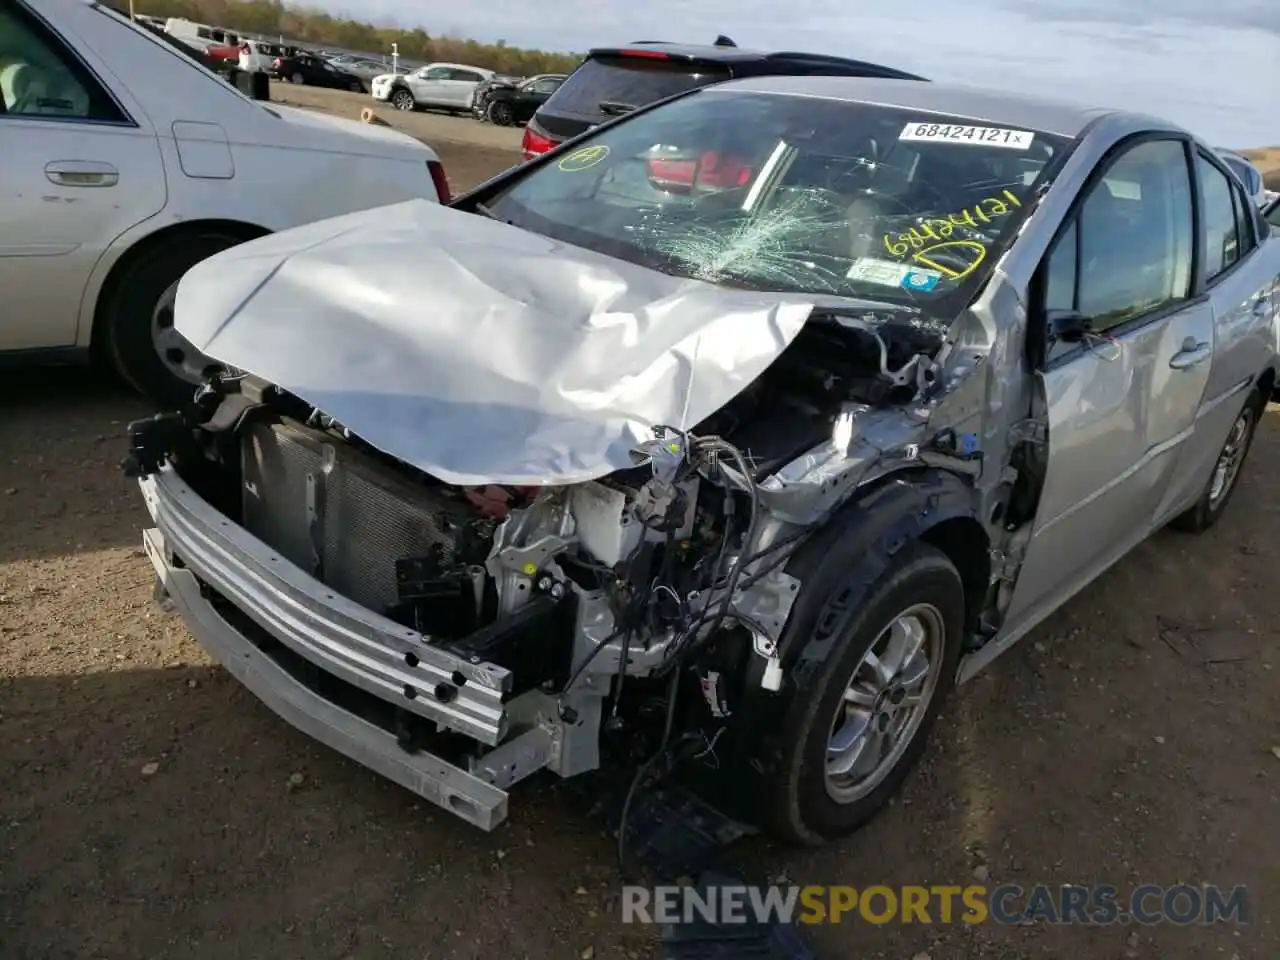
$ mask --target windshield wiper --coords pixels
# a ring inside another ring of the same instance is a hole
[[[605,114],[613,116],[619,116],[636,110],[638,106],[623,102],[607,100],[603,100],[598,103],[599,109]]]

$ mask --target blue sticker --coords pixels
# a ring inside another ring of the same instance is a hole
[[[926,271],[908,270],[900,284],[905,289],[923,292],[930,292],[936,287],[941,278],[941,274],[934,271]]]
[[[975,434],[962,434],[960,438],[960,448],[962,456],[971,456],[978,450],[978,436]]]

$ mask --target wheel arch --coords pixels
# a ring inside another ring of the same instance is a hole
[[[844,506],[828,521],[824,529],[792,558],[803,596],[806,568],[814,570],[837,544],[852,543],[860,560],[852,571],[857,586],[846,602],[858,604],[908,542],[921,541],[941,550],[956,567],[965,589],[967,629],[975,629],[983,606],[990,573],[989,534],[975,515],[975,493],[968,480],[943,469],[927,468],[894,473]],[[814,641],[793,613],[780,641],[782,660],[820,662],[830,654],[831,642]]]
[[[785,750],[783,730],[799,692],[813,675],[820,673],[835,653],[839,632],[820,630],[827,599],[821,591],[806,595],[806,577],[816,577],[824,563],[839,565],[851,556],[858,559],[842,568],[847,588],[837,602],[845,610],[863,603],[887,570],[909,545],[923,543],[943,553],[956,567],[964,588],[967,628],[975,626],[987,593],[990,566],[988,533],[975,513],[976,494],[969,480],[948,471],[931,467],[907,470],[886,477],[839,509],[788,561],[786,571],[801,581],[800,591],[778,644],[784,677],[781,689],[773,693],[762,686],[765,662],[744,642],[729,684],[732,712],[725,738],[725,749],[742,758],[721,772],[695,777],[695,783],[717,802],[749,822],[760,823],[764,814],[758,805],[776,779]]]
[[[990,573],[989,538],[974,510],[975,492],[968,481],[943,469],[925,468],[893,474],[845,505],[788,560],[785,570],[800,581],[799,593],[779,641],[779,653],[786,674],[818,670],[832,653],[837,636],[819,637],[819,616],[827,601],[807,591],[808,583],[838,550],[840,555],[859,558],[847,571],[849,586],[840,602],[845,606],[859,605],[906,545],[921,541],[941,551],[956,567],[965,590],[966,630],[976,629],[986,596]],[[766,693],[762,686],[764,659],[750,653],[740,679],[739,695],[748,706],[742,713],[766,716],[785,705],[795,684],[785,684],[780,693]]]
[[[1275,367],[1269,366],[1262,373],[1258,380],[1258,389],[1267,402],[1275,401],[1280,402],[1280,396],[1277,395],[1277,375]]]
[[[243,242],[261,237],[273,232],[268,228],[241,220],[209,218],[196,220],[187,220],[161,228],[135,241],[111,266],[97,294],[94,304],[90,341],[91,354],[95,360],[103,360],[107,325],[102,320],[102,315],[131,266],[153,250],[191,236],[214,232],[230,235]]]

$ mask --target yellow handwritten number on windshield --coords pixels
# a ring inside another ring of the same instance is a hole
[[[994,219],[1005,216],[1021,206],[1020,200],[1010,190],[1003,190],[1000,195],[984,198],[971,207],[939,217],[927,218],[909,230],[898,234],[884,234],[883,241],[884,249],[895,258],[909,257],[913,262],[939,272],[948,280],[957,281],[969,276],[985,261],[988,245],[975,239],[952,239],[956,227],[980,230]]]
[[[572,152],[558,162],[558,168],[564,172],[578,172],[589,169],[604,160],[609,155],[609,147],[602,145],[597,145],[582,148]]]

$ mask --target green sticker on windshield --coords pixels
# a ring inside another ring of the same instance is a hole
[[[562,159],[558,162],[558,168],[564,172],[578,172],[589,169],[603,161],[609,154],[609,147],[602,145],[579,148]]]

